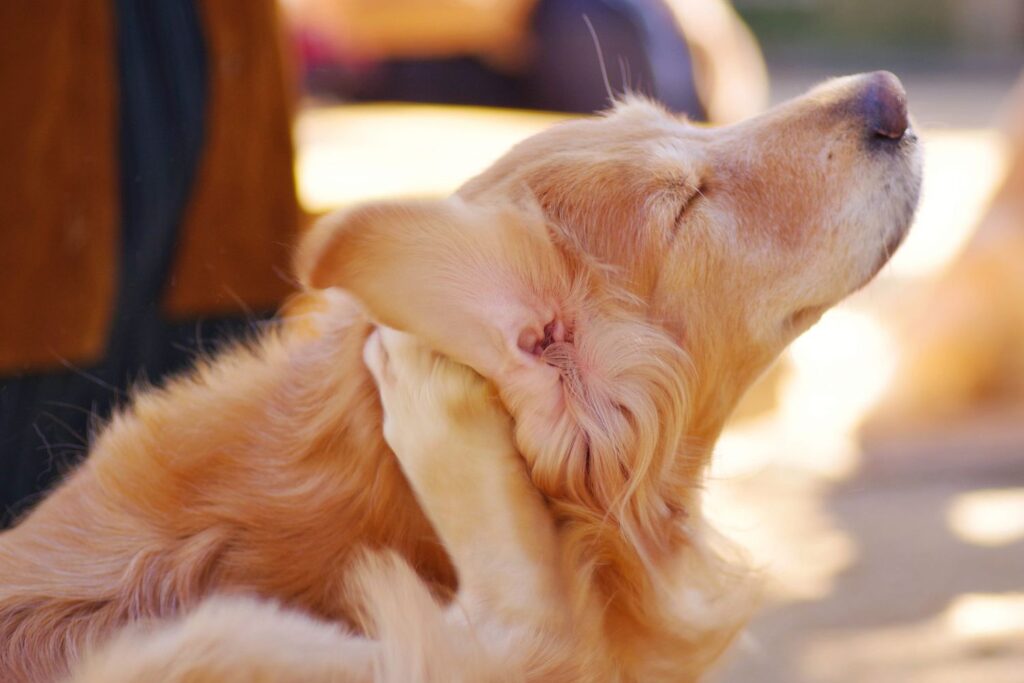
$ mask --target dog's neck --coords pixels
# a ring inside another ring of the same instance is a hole
[[[638,680],[659,679],[694,680],[711,665],[745,623],[756,600],[756,589],[732,545],[707,526],[701,507],[702,483],[715,445],[732,407],[697,405],[687,419],[679,454],[674,462],[676,490],[663,516],[662,543],[656,547],[637,548],[604,515],[551,501],[561,530],[566,575],[583,578],[571,584],[577,593],[574,603],[578,606],[577,623],[600,623],[600,639],[627,678]]]

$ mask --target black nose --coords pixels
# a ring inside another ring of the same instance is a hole
[[[909,127],[906,92],[899,79],[892,73],[885,71],[878,71],[865,76],[867,83],[860,98],[869,130],[874,137],[884,140],[898,141],[903,138]]]

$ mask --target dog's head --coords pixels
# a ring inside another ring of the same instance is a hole
[[[550,497],[614,519],[637,540],[656,540],[656,529],[678,509],[681,486],[693,485],[706,457],[688,458],[680,440],[711,442],[740,396],[761,370],[830,306],[868,281],[889,258],[908,230],[921,182],[917,138],[909,131],[904,91],[892,74],[878,73],[832,81],[761,116],[727,128],[697,128],[646,101],[628,99],[602,116],[560,124],[525,141],[447,200],[371,204],[326,218],[305,241],[299,259],[300,276],[311,287],[341,286],[354,294],[378,322],[416,334],[439,351],[470,366],[495,383],[516,422],[516,438],[537,485]]]

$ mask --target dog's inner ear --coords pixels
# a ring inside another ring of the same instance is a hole
[[[413,334],[437,350],[497,382],[525,369],[554,371],[538,358],[548,344],[565,339],[566,327],[558,303],[564,300],[570,284],[560,257],[549,238],[540,213],[516,206],[477,206],[454,198],[442,201],[385,202],[367,205],[326,217],[305,239],[299,253],[298,273],[305,285],[315,288],[340,287],[355,295],[376,322]]]
[[[471,367],[494,383],[515,422],[515,441],[530,470],[531,478],[543,494],[595,512],[597,518],[615,518],[635,543],[660,537],[670,483],[665,474],[676,452],[684,414],[685,354],[671,337],[625,308],[629,300],[607,299],[599,308],[583,302],[594,284],[587,266],[552,241],[541,210],[515,205],[482,205],[455,198],[443,201],[378,203],[325,218],[306,238],[299,253],[298,272],[306,285],[317,288],[340,287],[355,295],[375,322],[413,334],[442,354]]]

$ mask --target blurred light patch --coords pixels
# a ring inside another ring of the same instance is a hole
[[[783,395],[781,418],[814,439],[807,445],[820,450],[831,442],[829,438],[845,451],[857,450],[853,440],[854,432],[866,412],[880,397],[894,370],[895,342],[884,326],[873,315],[843,307],[827,312],[817,325],[792,344],[790,356],[795,372]],[[847,462],[835,475],[845,475],[855,463]]]
[[[924,135],[925,162],[922,197],[915,225],[903,246],[886,269],[886,274],[904,277],[917,277],[929,275],[949,262],[965,244],[974,225],[1008,167],[1009,156],[1005,138],[993,129],[928,130]]]
[[[833,590],[835,579],[858,555],[850,536],[837,529],[821,504],[828,482],[848,478],[856,469],[860,453],[854,434],[866,411],[875,403],[893,371],[894,340],[874,315],[844,306],[826,313],[818,323],[793,344],[781,370],[777,406],[772,413],[731,425],[720,438],[710,470],[705,511],[716,527],[741,544],[750,553],[754,566],[765,572],[767,593],[774,600],[811,600],[824,598]]]
[[[849,476],[857,464],[860,451],[854,434],[866,412],[876,403],[894,370],[895,341],[883,325],[872,315],[845,306],[827,312],[817,324],[794,342],[788,354],[781,362],[785,364],[780,384],[778,405],[773,413],[762,418],[742,422],[727,429],[718,443],[712,475],[725,478],[749,474],[771,463],[836,480]]]
[[[835,525],[831,517],[822,507],[825,485],[819,478],[788,470],[766,469],[755,475],[730,479],[710,478],[704,501],[704,513],[715,529],[738,544],[749,560],[747,564],[761,579],[765,597],[773,602],[822,599],[833,591],[836,577],[853,563],[857,555],[853,540]]]
[[[969,639],[999,639],[1011,636],[1024,638],[1024,593],[1007,593],[1003,594],[966,594],[958,596],[950,605],[944,615],[947,627],[956,636]]]
[[[489,108],[401,104],[362,104],[309,108],[300,114],[296,128],[297,147],[296,172],[300,202],[311,213],[322,212],[364,201],[384,198],[445,196],[490,165],[516,143],[563,119],[564,115]]]
[[[1024,670],[1024,593],[1003,594],[962,594],[955,597],[941,612],[920,621],[885,623],[873,623],[869,626],[843,629],[821,629],[802,641],[798,650],[802,676],[786,681],[825,683],[1022,683]]]
[[[1024,487],[1011,489],[996,489],[975,491],[960,495],[953,499],[947,510],[947,522],[950,528],[957,537],[966,542],[983,546],[1002,546],[1024,540]],[[1021,616],[1024,620],[1024,605]]]

